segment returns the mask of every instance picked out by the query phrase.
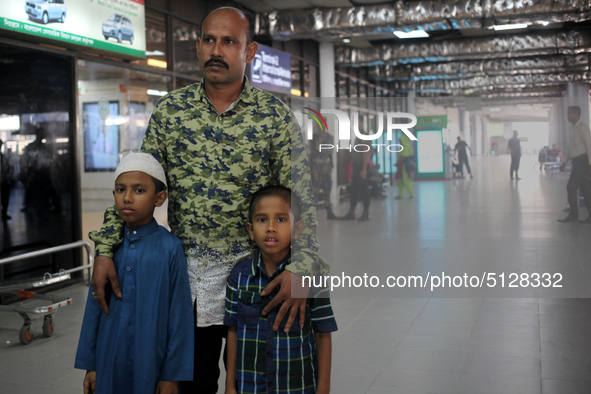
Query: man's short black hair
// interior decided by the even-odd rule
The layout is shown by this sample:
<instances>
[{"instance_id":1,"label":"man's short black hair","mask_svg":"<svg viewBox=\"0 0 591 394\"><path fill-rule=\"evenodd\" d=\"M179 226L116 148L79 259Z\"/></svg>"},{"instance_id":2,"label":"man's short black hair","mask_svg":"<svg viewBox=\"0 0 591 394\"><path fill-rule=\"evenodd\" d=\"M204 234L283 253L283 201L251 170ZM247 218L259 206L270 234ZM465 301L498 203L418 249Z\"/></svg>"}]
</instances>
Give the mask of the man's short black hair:
<instances>
[{"instance_id":1,"label":"man's short black hair","mask_svg":"<svg viewBox=\"0 0 591 394\"><path fill-rule=\"evenodd\" d=\"M569 106L568 109L568 111L570 111L577 116L579 116L580 118L581 112L581 108L578 106Z\"/></svg>"},{"instance_id":2,"label":"man's short black hair","mask_svg":"<svg viewBox=\"0 0 591 394\"><path fill-rule=\"evenodd\" d=\"M291 206L291 210L294 217L294 223L298 221L300 216L300 205L299 198L288 188L281 186L270 186L262 189L253 194L249 209L248 219L251 224L255 208L261 199L272 196L274 197L278 197L282 199Z\"/></svg>"},{"instance_id":3,"label":"man's short black hair","mask_svg":"<svg viewBox=\"0 0 591 394\"><path fill-rule=\"evenodd\" d=\"M167 189L165 184L159 180L151 176L150 176L155 186L155 193L158 193Z\"/></svg>"},{"instance_id":4,"label":"man's short black hair","mask_svg":"<svg viewBox=\"0 0 591 394\"><path fill-rule=\"evenodd\" d=\"M203 34L203 26L206 18L214 12L226 8L233 9L237 11L243 15L246 19L248 23L248 28L246 32L247 44L249 44L253 41L255 33L255 18L252 12L240 5L234 4L225 4L217 7L209 11L204 17L201 22L201 37Z\"/></svg>"}]
</instances>

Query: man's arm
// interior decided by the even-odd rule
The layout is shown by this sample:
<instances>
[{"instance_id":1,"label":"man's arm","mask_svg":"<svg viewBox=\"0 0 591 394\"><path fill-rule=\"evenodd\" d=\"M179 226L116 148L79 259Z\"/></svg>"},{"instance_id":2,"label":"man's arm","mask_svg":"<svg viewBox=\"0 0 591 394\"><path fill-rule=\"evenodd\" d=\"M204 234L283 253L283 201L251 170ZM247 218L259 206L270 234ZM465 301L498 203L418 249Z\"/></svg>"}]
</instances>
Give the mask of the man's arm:
<instances>
[{"instance_id":1,"label":"man's arm","mask_svg":"<svg viewBox=\"0 0 591 394\"><path fill-rule=\"evenodd\" d=\"M277 330L285 315L289 311L289 316L285 326L285 332L289 331L299 309L300 312L300 328L304 323L305 307L309 289L302 286L300 277L304 275L328 274L329 266L327 262L318 255L318 243L316 235L317 223L316 207L311 187L311 178L305 148L299 127L291 111L287 109L277 121L274 128L275 132L271 143L270 164L276 183L291 189L298 197L300 201L300 217L305 223L304 231L298 239L292 239L292 249L291 264L286 267L286 271L273 280L261 294L268 295L275 287L280 287L280 291L264 309L262 314L267 314L279 304L283 302L275 320L274 329Z\"/></svg>"},{"instance_id":2,"label":"man's arm","mask_svg":"<svg viewBox=\"0 0 591 394\"><path fill-rule=\"evenodd\" d=\"M114 205L105 211L103 225L99 231L93 231L89 233L89 238L95 242L95 257L91 282L96 294L96 300L105 316L108 312L108 306L105 297L105 286L110 283L114 294L118 297L122 297L113 260L113 249L123 241L123 235L124 223L118 214Z\"/></svg>"}]
</instances>

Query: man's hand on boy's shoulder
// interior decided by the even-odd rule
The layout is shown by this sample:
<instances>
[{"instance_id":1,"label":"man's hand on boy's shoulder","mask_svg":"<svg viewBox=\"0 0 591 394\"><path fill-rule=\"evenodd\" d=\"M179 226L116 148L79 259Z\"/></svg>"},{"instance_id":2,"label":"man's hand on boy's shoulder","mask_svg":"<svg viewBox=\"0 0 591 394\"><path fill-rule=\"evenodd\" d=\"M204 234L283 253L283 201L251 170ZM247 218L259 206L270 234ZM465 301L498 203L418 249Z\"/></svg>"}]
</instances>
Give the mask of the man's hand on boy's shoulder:
<instances>
[{"instance_id":1,"label":"man's hand on boy's shoulder","mask_svg":"<svg viewBox=\"0 0 591 394\"><path fill-rule=\"evenodd\" d=\"M157 385L155 394L178 394L178 382L163 381L159 381Z\"/></svg>"},{"instance_id":2,"label":"man's hand on boy's shoulder","mask_svg":"<svg viewBox=\"0 0 591 394\"><path fill-rule=\"evenodd\" d=\"M84 394L93 394L95 393L96 383L96 372L94 371L87 371L84 380L83 379Z\"/></svg>"},{"instance_id":3,"label":"man's hand on boy's shoulder","mask_svg":"<svg viewBox=\"0 0 591 394\"><path fill-rule=\"evenodd\" d=\"M305 317L306 305L309 292L309 285L304 285L300 276L289 271L284 271L269 283L262 293L263 296L271 293L275 288L279 287L279 292L269 303L263 310L263 315L266 315L282 302L283 304L278 311L273 328L276 332L285 315L289 312L288 318L285 327L285 332L289 332L291 327L294 322L298 309L300 313L299 327L303 328L305 321ZM295 281L295 286L291 286Z\"/></svg>"},{"instance_id":4,"label":"man's hand on boy's shoulder","mask_svg":"<svg viewBox=\"0 0 591 394\"><path fill-rule=\"evenodd\" d=\"M120 298L123 296L118 282L116 269L112 258L104 256L96 256L94 262L92 280L92 285L95 294L95 298L104 314L108 315L108 306L105 297L105 289L107 282L110 282L115 295Z\"/></svg>"}]
</instances>

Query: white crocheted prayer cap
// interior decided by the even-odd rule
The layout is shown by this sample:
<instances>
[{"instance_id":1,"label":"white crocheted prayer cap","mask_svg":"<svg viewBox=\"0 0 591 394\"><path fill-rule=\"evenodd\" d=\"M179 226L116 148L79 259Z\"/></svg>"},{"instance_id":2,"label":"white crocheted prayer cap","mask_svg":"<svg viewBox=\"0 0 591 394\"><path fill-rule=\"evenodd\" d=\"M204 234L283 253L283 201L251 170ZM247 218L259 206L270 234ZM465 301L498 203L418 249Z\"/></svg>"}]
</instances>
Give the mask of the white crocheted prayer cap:
<instances>
[{"instance_id":1,"label":"white crocheted prayer cap","mask_svg":"<svg viewBox=\"0 0 591 394\"><path fill-rule=\"evenodd\" d=\"M122 159L116 169L115 174L115 180L123 173L135 171L143 172L162 182L167 185L165 173L161 165L152 155L144 153L130 153Z\"/></svg>"}]
</instances>

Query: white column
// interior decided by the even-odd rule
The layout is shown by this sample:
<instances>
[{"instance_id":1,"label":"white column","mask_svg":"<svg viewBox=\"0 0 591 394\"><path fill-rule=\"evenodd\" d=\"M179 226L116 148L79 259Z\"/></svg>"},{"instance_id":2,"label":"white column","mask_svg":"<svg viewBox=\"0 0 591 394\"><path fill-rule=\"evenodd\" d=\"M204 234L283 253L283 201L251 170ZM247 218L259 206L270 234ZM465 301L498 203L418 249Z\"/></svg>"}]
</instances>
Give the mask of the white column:
<instances>
[{"instance_id":1,"label":"white column","mask_svg":"<svg viewBox=\"0 0 591 394\"><path fill-rule=\"evenodd\" d=\"M589 124L589 84L575 83L568 83L566 93L568 106L579 106L581 109L581 121L585 123ZM566 112L564 116L566 117Z\"/></svg>"},{"instance_id":2,"label":"white column","mask_svg":"<svg viewBox=\"0 0 591 394\"><path fill-rule=\"evenodd\" d=\"M334 44L330 42L320 42L319 45L320 90L321 97L335 97L335 73L334 50Z\"/></svg>"},{"instance_id":3,"label":"white column","mask_svg":"<svg viewBox=\"0 0 591 394\"><path fill-rule=\"evenodd\" d=\"M567 83L566 96L563 100L563 104L562 113L558 115L562 122L563 127L559 131L559 140L562 141L562 150L565 151L568 145L569 137L569 132L572 128L572 124L568 120L567 115L568 107L573 106L579 106L581 109L581 115L580 120L584 123L589 124L589 84L575 83Z\"/></svg>"},{"instance_id":4,"label":"white column","mask_svg":"<svg viewBox=\"0 0 591 394\"><path fill-rule=\"evenodd\" d=\"M330 42L319 42L319 65L320 87L320 108L331 109L335 109L335 98L336 94L334 50L334 44ZM338 194L337 175L337 159L336 150L333 150L333 161L334 165L332 171L332 184L330 194L331 206L336 207L339 205L340 201ZM327 116L326 121L329 129L333 136L333 146L339 144L337 133L337 123L333 116Z\"/></svg>"},{"instance_id":5,"label":"white column","mask_svg":"<svg viewBox=\"0 0 591 394\"><path fill-rule=\"evenodd\" d=\"M416 116L419 116L416 112L416 105L415 101L416 97L416 92L412 91L407 93L407 112Z\"/></svg>"}]
</instances>

